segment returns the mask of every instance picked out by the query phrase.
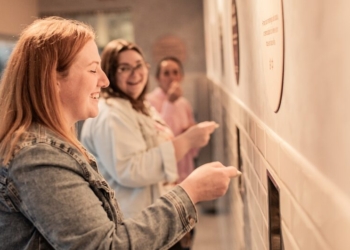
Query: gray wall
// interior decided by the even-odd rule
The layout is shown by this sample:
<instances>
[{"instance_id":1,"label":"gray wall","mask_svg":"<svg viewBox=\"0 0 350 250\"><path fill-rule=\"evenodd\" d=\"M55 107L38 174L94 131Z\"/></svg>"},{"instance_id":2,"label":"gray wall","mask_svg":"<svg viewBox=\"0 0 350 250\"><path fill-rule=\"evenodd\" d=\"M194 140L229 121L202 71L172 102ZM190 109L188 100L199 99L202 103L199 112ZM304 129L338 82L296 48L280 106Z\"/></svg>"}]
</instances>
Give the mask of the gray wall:
<instances>
[{"instance_id":1,"label":"gray wall","mask_svg":"<svg viewBox=\"0 0 350 250\"><path fill-rule=\"evenodd\" d=\"M13 0L9 1L5 0L0 0L0 15L1 19L0 26L0 35L4 36L13 37L17 37L22 30L26 26L36 19L37 15L37 0L28 0L24 1L18 0Z\"/></svg>"},{"instance_id":2,"label":"gray wall","mask_svg":"<svg viewBox=\"0 0 350 250\"><path fill-rule=\"evenodd\" d=\"M44 13L70 12L79 11L95 11L100 10L125 9L131 10L135 34L135 41L143 50L148 61L152 60L152 46L155 40L165 35L175 35L184 40L187 46L188 58L185 64L186 72L191 73L195 72L204 73L205 69L204 29L203 20L203 5L202 0L146 0L120 0L116 1L78 0L39 0L39 12Z\"/></svg>"}]
</instances>

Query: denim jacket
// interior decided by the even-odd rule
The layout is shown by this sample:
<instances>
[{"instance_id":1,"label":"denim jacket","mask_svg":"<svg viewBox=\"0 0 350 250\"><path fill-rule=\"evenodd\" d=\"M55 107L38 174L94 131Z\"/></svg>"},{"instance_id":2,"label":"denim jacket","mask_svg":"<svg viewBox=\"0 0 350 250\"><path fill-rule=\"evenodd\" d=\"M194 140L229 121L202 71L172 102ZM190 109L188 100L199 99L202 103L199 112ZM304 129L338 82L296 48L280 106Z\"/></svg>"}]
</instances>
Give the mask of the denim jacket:
<instances>
[{"instance_id":1,"label":"denim jacket","mask_svg":"<svg viewBox=\"0 0 350 250\"><path fill-rule=\"evenodd\" d=\"M104 179L99 173L93 156L88 162L78 150L41 125L34 124L22 137L17 146L12 158L6 166L0 165L0 249L99 249L167 249L182 238L184 234L192 229L197 221L197 213L195 207L183 189L179 186L172 191L161 197L153 204L131 219L124 220L112 190Z\"/></svg>"}]
</instances>

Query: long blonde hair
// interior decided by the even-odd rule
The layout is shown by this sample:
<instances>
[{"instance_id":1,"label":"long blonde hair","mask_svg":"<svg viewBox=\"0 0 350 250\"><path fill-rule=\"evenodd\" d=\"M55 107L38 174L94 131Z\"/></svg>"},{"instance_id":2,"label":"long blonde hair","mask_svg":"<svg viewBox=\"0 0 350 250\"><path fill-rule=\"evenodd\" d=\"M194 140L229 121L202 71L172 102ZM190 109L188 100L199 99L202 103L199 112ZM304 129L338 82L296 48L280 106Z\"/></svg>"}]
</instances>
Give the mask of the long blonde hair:
<instances>
[{"instance_id":1,"label":"long blonde hair","mask_svg":"<svg viewBox=\"0 0 350 250\"><path fill-rule=\"evenodd\" d=\"M32 123L38 123L52 130L75 146L86 156L75 134L74 128L67 128L64 121L60 104L57 87L57 76L64 77L68 75L68 72L76 56L88 41L95 38L95 34L91 27L80 22L56 17L50 17L36 20L23 31L9 59L1 80L0 87L0 158L3 164L7 164L11 158L15 147L22 134L30 127Z\"/></svg>"}]
</instances>

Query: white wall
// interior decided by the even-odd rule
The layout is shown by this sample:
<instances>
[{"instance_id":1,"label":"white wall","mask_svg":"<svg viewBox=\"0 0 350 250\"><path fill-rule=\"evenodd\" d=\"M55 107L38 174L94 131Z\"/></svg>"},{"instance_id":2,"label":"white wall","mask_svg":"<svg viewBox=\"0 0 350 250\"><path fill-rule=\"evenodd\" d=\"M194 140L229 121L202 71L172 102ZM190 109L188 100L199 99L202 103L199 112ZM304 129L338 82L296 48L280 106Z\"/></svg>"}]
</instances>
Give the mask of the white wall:
<instances>
[{"instance_id":1,"label":"white wall","mask_svg":"<svg viewBox=\"0 0 350 250\"><path fill-rule=\"evenodd\" d=\"M263 73L261 39L261 5L265 1L257 0L249 1L237 0L240 53L240 75L239 86L229 72L224 76L214 68L208 68L208 77L212 84L212 92L219 93L221 108L228 114L226 120L221 117L215 118L227 124L229 132L226 139L235 146L235 125L240 128L242 136L241 149L244 160L244 176L247 185L246 196L248 200L250 216L252 247L259 249L268 249L268 214L266 176L266 170L270 171L279 186L280 192L283 235L286 249L349 249L350 240L346 233L350 231L350 183L347 178L350 174L350 129L350 112L346 110L350 103L350 83L350 48L350 17L348 13L350 2L345 0L306 1L283 1L285 50L284 55L284 70L283 93L280 110L276 113L270 108ZM215 15L215 8L209 8L213 1L205 0L206 34L207 54L219 53L219 48L215 47L215 31L211 29L210 17ZM233 70L231 58L232 50L231 45L226 44L224 48L229 58L225 57L225 66ZM235 163L237 155L234 146L231 159ZM231 22L229 15L223 22ZM223 113L217 110L211 114ZM236 196L233 202L240 202ZM208 67L214 63L209 61ZM229 42L230 37L226 34Z\"/></svg>"}]
</instances>

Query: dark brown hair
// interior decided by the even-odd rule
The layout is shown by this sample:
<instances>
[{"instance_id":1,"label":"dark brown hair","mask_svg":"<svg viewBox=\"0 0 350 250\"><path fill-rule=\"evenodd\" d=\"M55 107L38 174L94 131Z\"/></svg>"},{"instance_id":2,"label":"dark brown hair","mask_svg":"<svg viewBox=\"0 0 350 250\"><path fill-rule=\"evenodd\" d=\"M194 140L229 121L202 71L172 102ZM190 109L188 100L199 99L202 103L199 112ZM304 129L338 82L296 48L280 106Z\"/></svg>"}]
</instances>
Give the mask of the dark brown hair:
<instances>
[{"instance_id":1,"label":"dark brown hair","mask_svg":"<svg viewBox=\"0 0 350 250\"><path fill-rule=\"evenodd\" d=\"M101 58L101 65L102 69L105 73L110 81L110 85L108 87L101 90L104 98L118 97L126 99L130 101L134 109L148 115L147 107L144 104L145 96L147 92L147 88L149 84L148 79L145 87L140 95L137 99L134 99L125 93L118 87L117 82L116 74L118 66L119 56L121 52L129 50L133 50L140 54L144 58L143 54L140 48L136 44L126 41L122 39L117 39L108 43L105 47L102 53Z\"/></svg>"},{"instance_id":2,"label":"dark brown hair","mask_svg":"<svg viewBox=\"0 0 350 250\"><path fill-rule=\"evenodd\" d=\"M156 69L156 75L155 73L156 78L159 78L161 67L161 63L165 61L172 61L178 64L179 67L181 71L181 74L184 75L184 71L182 63L177 57L172 56L168 56L166 57L165 57L158 62Z\"/></svg>"}]
</instances>

